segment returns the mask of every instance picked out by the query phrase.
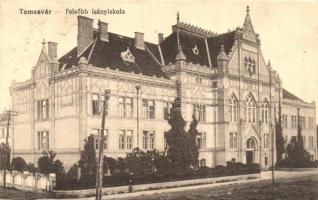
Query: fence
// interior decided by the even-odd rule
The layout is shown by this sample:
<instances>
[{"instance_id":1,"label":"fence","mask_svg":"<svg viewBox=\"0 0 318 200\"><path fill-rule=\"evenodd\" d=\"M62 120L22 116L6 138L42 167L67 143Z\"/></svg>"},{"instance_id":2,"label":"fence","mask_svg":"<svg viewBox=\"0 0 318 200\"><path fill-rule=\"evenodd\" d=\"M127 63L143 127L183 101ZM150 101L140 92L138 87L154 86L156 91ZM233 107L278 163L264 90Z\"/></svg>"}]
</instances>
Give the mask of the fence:
<instances>
[{"instance_id":1,"label":"fence","mask_svg":"<svg viewBox=\"0 0 318 200\"><path fill-rule=\"evenodd\" d=\"M6 176L6 187L9 187L24 190L40 190L51 191L55 185L56 183L56 175L53 173L48 175L44 175L39 173L35 173L33 174L27 171L24 171L23 173L13 170L15 171L7 171ZM2 169L0 172L0 186L3 186L4 176L4 172Z\"/></svg>"}]
</instances>

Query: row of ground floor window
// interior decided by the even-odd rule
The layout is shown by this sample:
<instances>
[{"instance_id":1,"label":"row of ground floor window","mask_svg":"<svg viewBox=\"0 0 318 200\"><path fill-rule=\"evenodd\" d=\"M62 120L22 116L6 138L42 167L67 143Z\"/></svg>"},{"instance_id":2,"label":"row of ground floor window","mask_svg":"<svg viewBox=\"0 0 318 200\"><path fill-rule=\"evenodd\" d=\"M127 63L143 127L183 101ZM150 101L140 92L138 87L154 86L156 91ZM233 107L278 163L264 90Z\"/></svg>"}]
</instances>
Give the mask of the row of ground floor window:
<instances>
[{"instance_id":1,"label":"row of ground floor window","mask_svg":"<svg viewBox=\"0 0 318 200\"><path fill-rule=\"evenodd\" d=\"M124 150L133 148L133 135L134 135L132 130L119 130L118 141L118 149ZM147 150L151 150L155 148L155 142L156 136L155 138L156 132L154 131L142 131L142 149ZM50 136L49 131L42 131L38 133L38 150L41 151L50 150L49 141ZM237 133L233 132L229 132L229 148L234 149L238 148L238 138ZM197 144L199 149L202 149L206 148L206 133L199 133L196 139ZM303 136L304 147L310 149L314 149L314 136ZM99 139L98 135L100 134L101 129L93 129L91 134L95 136L95 150L99 149ZM264 133L263 142L264 142L263 147L265 148L269 148L269 135ZM108 130L106 129L104 133L105 138L104 149L108 149ZM166 136L167 132L164 132L164 147L166 147ZM285 143L288 143L289 139L288 136L285 136ZM296 137L295 135L291 137ZM246 145L249 146L249 144Z\"/></svg>"}]
</instances>

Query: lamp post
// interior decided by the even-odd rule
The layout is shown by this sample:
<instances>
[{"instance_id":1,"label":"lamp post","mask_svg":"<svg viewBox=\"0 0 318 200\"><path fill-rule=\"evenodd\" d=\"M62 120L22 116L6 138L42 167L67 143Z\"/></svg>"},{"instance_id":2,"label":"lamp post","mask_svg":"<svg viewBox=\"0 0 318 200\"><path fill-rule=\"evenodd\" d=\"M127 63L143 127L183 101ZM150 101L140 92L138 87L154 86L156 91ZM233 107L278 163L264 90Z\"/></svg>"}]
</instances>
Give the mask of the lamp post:
<instances>
[{"instance_id":1,"label":"lamp post","mask_svg":"<svg viewBox=\"0 0 318 200\"><path fill-rule=\"evenodd\" d=\"M140 87L141 86L137 85L134 87L136 88L137 96L137 107L136 105L137 109L137 148L139 148L139 95Z\"/></svg>"},{"instance_id":2,"label":"lamp post","mask_svg":"<svg viewBox=\"0 0 318 200\"><path fill-rule=\"evenodd\" d=\"M102 196L102 192L103 174L103 168L104 146L105 137L104 136L105 125L106 109L109 98L109 94L110 92L109 90L105 90L104 95L104 100L102 110L102 119L100 136L99 150L99 159L97 165L96 184L96 200L101 200Z\"/></svg>"}]
</instances>

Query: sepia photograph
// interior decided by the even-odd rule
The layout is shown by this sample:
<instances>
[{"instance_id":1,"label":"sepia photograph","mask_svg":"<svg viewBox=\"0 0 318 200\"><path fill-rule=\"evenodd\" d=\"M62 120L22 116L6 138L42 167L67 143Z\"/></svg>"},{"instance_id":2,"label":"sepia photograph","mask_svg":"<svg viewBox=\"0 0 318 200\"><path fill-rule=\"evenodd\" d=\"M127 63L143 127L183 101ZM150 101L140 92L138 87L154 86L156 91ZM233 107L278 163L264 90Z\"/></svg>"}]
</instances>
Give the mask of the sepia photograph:
<instances>
[{"instance_id":1,"label":"sepia photograph","mask_svg":"<svg viewBox=\"0 0 318 200\"><path fill-rule=\"evenodd\" d=\"M0 0L0 199L72 199L99 200L103 199L132 200L318 200L318 124L316 104L318 100L318 0L268 0L243 1L211 0L103 0L82 1L42 0L18 1Z\"/></svg>"}]
</instances>

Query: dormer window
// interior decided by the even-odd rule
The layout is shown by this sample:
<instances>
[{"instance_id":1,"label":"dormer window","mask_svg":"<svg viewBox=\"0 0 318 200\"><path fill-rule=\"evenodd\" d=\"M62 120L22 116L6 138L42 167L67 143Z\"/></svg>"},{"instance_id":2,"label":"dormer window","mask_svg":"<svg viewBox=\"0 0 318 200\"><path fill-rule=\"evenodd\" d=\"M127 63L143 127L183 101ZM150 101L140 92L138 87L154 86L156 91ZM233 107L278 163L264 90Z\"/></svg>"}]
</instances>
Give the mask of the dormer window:
<instances>
[{"instance_id":1,"label":"dormer window","mask_svg":"<svg viewBox=\"0 0 318 200\"><path fill-rule=\"evenodd\" d=\"M192 47L192 50L193 54L198 55L199 53L199 48L198 50L197 45L195 45L193 49Z\"/></svg>"},{"instance_id":2,"label":"dormer window","mask_svg":"<svg viewBox=\"0 0 318 200\"><path fill-rule=\"evenodd\" d=\"M124 61L133 63L135 62L135 58L132 54L129 49L129 47L127 47L127 50L123 52L121 52L121 56L123 60Z\"/></svg>"}]
</instances>

